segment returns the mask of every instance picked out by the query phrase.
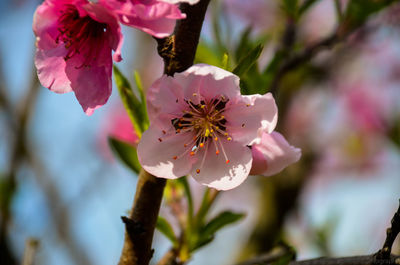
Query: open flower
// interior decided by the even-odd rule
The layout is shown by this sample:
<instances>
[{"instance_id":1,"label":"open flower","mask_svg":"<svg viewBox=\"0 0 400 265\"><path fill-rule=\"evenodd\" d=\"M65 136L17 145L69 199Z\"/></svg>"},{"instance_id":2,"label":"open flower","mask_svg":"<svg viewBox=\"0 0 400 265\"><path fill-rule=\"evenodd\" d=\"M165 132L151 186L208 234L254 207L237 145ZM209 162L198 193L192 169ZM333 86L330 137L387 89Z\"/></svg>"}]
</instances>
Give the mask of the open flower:
<instances>
[{"instance_id":1,"label":"open flower","mask_svg":"<svg viewBox=\"0 0 400 265\"><path fill-rule=\"evenodd\" d=\"M260 143L253 145L251 149L253 158L253 163L250 174L255 175L271 176L280 172L286 167L291 164L297 162L300 158L301 154L301 150L290 145L282 135L277 132L268 133L266 130L262 135Z\"/></svg>"},{"instance_id":2,"label":"open flower","mask_svg":"<svg viewBox=\"0 0 400 265\"><path fill-rule=\"evenodd\" d=\"M184 72L178 73L173 77L164 75L153 84L147 94L149 116L151 124L148 130L143 134L138 146L138 152L139 160L146 171L158 177L173 179L186 175L190 175L199 183L221 190L231 189L242 183L249 175L252 164L252 152L248 146L260 142L263 131L271 133L275 127L277 120L277 107L271 94L244 96L240 95L239 79L236 75L216 67L200 64L193 66Z\"/></svg>"},{"instance_id":3,"label":"open flower","mask_svg":"<svg viewBox=\"0 0 400 265\"><path fill-rule=\"evenodd\" d=\"M112 64L111 51L115 50L114 61L121 61L120 50L122 42L122 36L117 17L106 7L98 3L89 2L85 0L46 0L37 9L34 16L33 27L34 32L37 37L37 48L35 60L39 79L42 85L57 93L74 92L84 111L90 116L96 108L105 104L111 93L111 82Z\"/></svg>"},{"instance_id":4,"label":"open flower","mask_svg":"<svg viewBox=\"0 0 400 265\"><path fill-rule=\"evenodd\" d=\"M123 24L140 29L145 32L158 38L168 37L173 32L175 25L177 19L182 19L186 17L185 14L181 13L178 7L175 3L182 2L187 2L187 0L177 0L173 1L169 0L101 0L99 2L110 7L118 15L119 19ZM192 1L194 4L199 0Z\"/></svg>"}]
</instances>

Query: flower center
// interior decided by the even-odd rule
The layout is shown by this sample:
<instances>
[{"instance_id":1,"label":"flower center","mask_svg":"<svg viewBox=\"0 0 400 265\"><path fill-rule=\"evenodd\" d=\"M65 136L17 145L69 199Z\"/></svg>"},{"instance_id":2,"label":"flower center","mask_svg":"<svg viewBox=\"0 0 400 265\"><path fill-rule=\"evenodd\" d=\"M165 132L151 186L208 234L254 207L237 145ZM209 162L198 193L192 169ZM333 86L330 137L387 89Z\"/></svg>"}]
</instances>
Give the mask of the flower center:
<instances>
[{"instance_id":1,"label":"flower center","mask_svg":"<svg viewBox=\"0 0 400 265\"><path fill-rule=\"evenodd\" d=\"M230 163L220 138L224 137L229 141L233 141L226 131L226 120L224 114L228 100L222 94L220 97L209 100L201 100L199 104L195 104L190 100L184 100L188 108L185 109L182 116L171 120L174 130L173 132L169 132L163 131L164 137L158 139L161 143L165 137L186 133L191 133L193 136L189 142L183 143L185 148L184 152L179 155L174 156L173 159L175 160L186 155L194 156L202 149L204 149L203 157L200 166L195 172L200 173L200 169L203 165L209 146L214 145L216 155L223 154L226 163ZM193 96L197 97L196 92Z\"/></svg>"},{"instance_id":2,"label":"flower center","mask_svg":"<svg viewBox=\"0 0 400 265\"><path fill-rule=\"evenodd\" d=\"M78 54L83 54L84 58L82 64L76 68L86 67L90 67L91 63L95 61L101 51L104 42L107 29L107 25L94 20L89 16L80 17L78 11L74 5L66 5L65 9L61 11L61 14L58 20L59 27L58 28L59 33L56 39L56 43L63 42L65 47L68 51L67 55L64 58L66 61Z\"/></svg>"}]
</instances>

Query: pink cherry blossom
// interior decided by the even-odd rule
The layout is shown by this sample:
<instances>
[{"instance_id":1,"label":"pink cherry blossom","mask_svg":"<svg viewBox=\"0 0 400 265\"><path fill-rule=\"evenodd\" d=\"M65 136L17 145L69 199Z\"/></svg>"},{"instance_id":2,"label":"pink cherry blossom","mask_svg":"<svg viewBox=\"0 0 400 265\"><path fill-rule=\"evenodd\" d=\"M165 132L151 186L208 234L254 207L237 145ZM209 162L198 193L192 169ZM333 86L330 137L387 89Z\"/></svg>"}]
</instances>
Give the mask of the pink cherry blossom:
<instances>
[{"instance_id":1,"label":"pink cherry blossom","mask_svg":"<svg viewBox=\"0 0 400 265\"><path fill-rule=\"evenodd\" d=\"M138 157L144 169L157 177L172 179L187 175L191 175L197 182L219 190L226 190L234 188L243 182L249 175L252 163L252 152L248 146L259 142L262 131L271 133L275 127L277 120L277 107L271 94L244 96L240 95L239 79L236 75L214 66L200 64L193 66L187 70L172 77L164 75L153 84L147 94L149 116L151 124L148 130L143 134L138 146Z\"/></svg>"},{"instance_id":2,"label":"pink cherry blossom","mask_svg":"<svg viewBox=\"0 0 400 265\"><path fill-rule=\"evenodd\" d=\"M252 146L253 163L250 174L256 175L260 175L269 176L276 174L283 170L287 166L298 161L301 155L301 150L290 145L282 135L277 132L267 133L269 132L263 132L260 143Z\"/></svg>"},{"instance_id":3,"label":"pink cherry blossom","mask_svg":"<svg viewBox=\"0 0 400 265\"><path fill-rule=\"evenodd\" d=\"M85 0L46 0L36 10L33 23L33 30L37 37L35 63L40 81L42 85L57 93L64 93L73 91L86 114L91 115L94 110L106 103L111 93L111 81L112 65L111 50L115 51L113 59L117 61L121 61L120 49L122 42L122 36L116 15L103 5Z\"/></svg>"},{"instance_id":4,"label":"pink cherry blossom","mask_svg":"<svg viewBox=\"0 0 400 265\"><path fill-rule=\"evenodd\" d=\"M100 2L112 9L118 16L121 22L126 25L137 28L145 32L158 38L168 37L173 32L175 25L177 19L182 19L186 17L185 14L181 13L176 3L183 2L189 2L182 0L178 1L164 0L100 0ZM198 2L198 0L192 1L188 1L193 3Z\"/></svg>"}]
</instances>

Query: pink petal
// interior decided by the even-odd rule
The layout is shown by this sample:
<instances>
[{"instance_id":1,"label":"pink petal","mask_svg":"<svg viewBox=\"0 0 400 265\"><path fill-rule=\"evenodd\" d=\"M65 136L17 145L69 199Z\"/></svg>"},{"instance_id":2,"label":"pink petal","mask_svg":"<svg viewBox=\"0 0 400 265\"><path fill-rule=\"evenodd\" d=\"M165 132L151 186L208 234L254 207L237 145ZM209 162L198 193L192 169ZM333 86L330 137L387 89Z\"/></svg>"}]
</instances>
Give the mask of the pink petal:
<instances>
[{"instance_id":1,"label":"pink petal","mask_svg":"<svg viewBox=\"0 0 400 265\"><path fill-rule=\"evenodd\" d=\"M300 159L301 155L301 150L290 145L282 135L276 132L272 132L271 134L265 133L262 134L262 138L260 144L256 144L252 146L253 162L250 174L255 175L271 176L280 172L286 167L291 164L296 162Z\"/></svg>"},{"instance_id":2,"label":"pink petal","mask_svg":"<svg viewBox=\"0 0 400 265\"><path fill-rule=\"evenodd\" d=\"M104 105L111 94L112 88L111 78L112 64L111 57L103 52L103 56L107 56L108 61L108 65L103 65L99 66L95 65L88 67L76 68L83 60L82 56L75 56L67 61L66 73L71 82L71 86L80 104L87 115L91 115L94 111L96 109ZM108 55L111 52L110 49Z\"/></svg>"},{"instance_id":3,"label":"pink petal","mask_svg":"<svg viewBox=\"0 0 400 265\"><path fill-rule=\"evenodd\" d=\"M70 81L68 77L65 72L66 64L64 57L68 51L62 46L60 46L53 49L45 50L37 50L35 57L35 65L37 69L37 72L40 83L45 87L56 93L66 93L72 91Z\"/></svg>"},{"instance_id":4,"label":"pink petal","mask_svg":"<svg viewBox=\"0 0 400 265\"><path fill-rule=\"evenodd\" d=\"M113 57L114 61L118 62L122 60L121 53L121 49L123 41L123 37L120 26L118 22L118 18L106 5L98 4L90 2L90 3L84 5L83 8L88 14L91 18L99 22L107 24L109 33L107 35L108 41L108 45L115 51Z\"/></svg>"},{"instance_id":5,"label":"pink petal","mask_svg":"<svg viewBox=\"0 0 400 265\"><path fill-rule=\"evenodd\" d=\"M184 3L189 3L187 4L193 5L199 2L201 0L158 0L160 1L173 4Z\"/></svg>"},{"instance_id":6,"label":"pink petal","mask_svg":"<svg viewBox=\"0 0 400 265\"><path fill-rule=\"evenodd\" d=\"M210 99L217 98L223 95L229 99L234 98L240 95L239 77L229 72L217 67L209 65L203 64L198 64L191 67L185 71L187 75L195 75L201 78L201 84L199 90L199 92L203 98Z\"/></svg>"},{"instance_id":7,"label":"pink petal","mask_svg":"<svg viewBox=\"0 0 400 265\"><path fill-rule=\"evenodd\" d=\"M57 21L59 15L57 13L57 9L52 6L46 1L39 6L36 10L34 14L33 23L32 27L34 32L37 37L36 46L40 49L54 49L57 45L55 39L58 33L57 26L58 26Z\"/></svg>"},{"instance_id":8,"label":"pink petal","mask_svg":"<svg viewBox=\"0 0 400 265\"><path fill-rule=\"evenodd\" d=\"M180 157L184 152L188 149L184 147L184 143L191 141L192 137L191 133L183 134L175 134L173 131L173 135L166 138L161 129L154 125L151 125L149 129L144 132L138 146L138 157L142 166L146 171L155 176L163 178L174 179L188 174L195 159L194 157L190 157L189 153ZM174 156L180 156L175 160ZM160 142L159 138L163 138L164 139Z\"/></svg>"},{"instance_id":9,"label":"pink petal","mask_svg":"<svg viewBox=\"0 0 400 265\"><path fill-rule=\"evenodd\" d=\"M249 174L252 162L251 150L246 146L244 146L239 143L222 139L220 139L230 162L226 164L226 160L222 152L216 155L215 148L213 143L208 143L206 156L203 165L202 162L205 150L200 149L200 151L196 155L198 158L197 162L193 165L191 172L191 176L198 182L202 184L218 190L227 190L235 188L245 180ZM201 169L199 173L196 172L197 169Z\"/></svg>"},{"instance_id":10,"label":"pink petal","mask_svg":"<svg viewBox=\"0 0 400 265\"><path fill-rule=\"evenodd\" d=\"M176 80L169 76L163 75L162 77L155 81L149 89L147 93L147 106L149 118L151 122L156 122L157 117L160 113L167 114L182 114L182 111L185 107L182 88L180 83ZM175 115L170 116L175 118Z\"/></svg>"},{"instance_id":11,"label":"pink petal","mask_svg":"<svg viewBox=\"0 0 400 265\"><path fill-rule=\"evenodd\" d=\"M178 6L168 3L155 0L141 1L125 0L127 1L111 0L100 0L100 2L106 5L116 13L118 14L122 23L139 29L158 38L168 37L174 30L176 20L185 18L186 16L180 12Z\"/></svg>"},{"instance_id":12,"label":"pink petal","mask_svg":"<svg viewBox=\"0 0 400 265\"><path fill-rule=\"evenodd\" d=\"M250 145L259 141L262 131L272 132L276 125L277 121L277 107L271 93L263 95L240 96L236 102L232 102L224 113L227 121L226 128L227 126L227 131L235 141L238 141L245 145Z\"/></svg>"}]
</instances>

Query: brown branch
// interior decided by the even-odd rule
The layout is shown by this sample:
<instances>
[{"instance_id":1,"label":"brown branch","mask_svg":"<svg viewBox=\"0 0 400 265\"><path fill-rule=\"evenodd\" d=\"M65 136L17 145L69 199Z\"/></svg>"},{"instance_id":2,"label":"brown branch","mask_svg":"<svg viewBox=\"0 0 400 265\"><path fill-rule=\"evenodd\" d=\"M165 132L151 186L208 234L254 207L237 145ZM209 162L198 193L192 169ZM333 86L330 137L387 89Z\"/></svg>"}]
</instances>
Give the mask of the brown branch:
<instances>
[{"instance_id":1,"label":"brown branch","mask_svg":"<svg viewBox=\"0 0 400 265\"><path fill-rule=\"evenodd\" d=\"M187 15L187 18L177 22L174 34L169 37L161 39L156 39L158 43L158 53L164 60L164 73L168 75L172 75L176 72L181 72L187 69L193 64L201 30L206 11L210 0L202 0L197 4L192 6L188 4L181 4L180 7L181 11Z\"/></svg>"},{"instance_id":2,"label":"brown branch","mask_svg":"<svg viewBox=\"0 0 400 265\"><path fill-rule=\"evenodd\" d=\"M156 222L162 198L163 191L166 183L165 179L155 177L142 170L139 175L139 180L137 185L135 198L131 213L129 217L122 217L126 230L123 248L119 263L119 265L147 265L151 259L153 251L151 247ZM187 15L186 19L178 21L176 25L174 34L168 38L160 39L156 39L158 43L158 51L160 55L164 60L164 74L172 75L176 72L180 72L185 70L193 64L194 59L205 14L210 0L201 0L197 5L181 4L180 7L181 11Z\"/></svg>"},{"instance_id":3,"label":"brown branch","mask_svg":"<svg viewBox=\"0 0 400 265\"><path fill-rule=\"evenodd\" d=\"M377 259L388 259L390 256L393 244L397 236L400 232L400 204L399 207L397 211L394 215L391 221L391 227L387 229L387 235L383 246L381 250L380 249L376 255ZM399 263L397 264L400 264L400 260L399 258Z\"/></svg>"},{"instance_id":4,"label":"brown branch","mask_svg":"<svg viewBox=\"0 0 400 265\"><path fill-rule=\"evenodd\" d=\"M386 259L378 259L373 255L366 255L364 256L341 257L337 258L320 258L298 261L292 261L287 265L400 265L400 256L391 255ZM279 258L275 257L266 256L262 257L256 258L236 265L270 265L275 264Z\"/></svg>"},{"instance_id":5,"label":"brown branch","mask_svg":"<svg viewBox=\"0 0 400 265\"><path fill-rule=\"evenodd\" d=\"M30 238L26 240L24 253L22 263L20 264L25 265L33 265L34 263L36 253L39 246L39 242L38 240L33 238Z\"/></svg>"}]
</instances>

